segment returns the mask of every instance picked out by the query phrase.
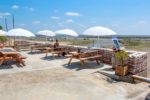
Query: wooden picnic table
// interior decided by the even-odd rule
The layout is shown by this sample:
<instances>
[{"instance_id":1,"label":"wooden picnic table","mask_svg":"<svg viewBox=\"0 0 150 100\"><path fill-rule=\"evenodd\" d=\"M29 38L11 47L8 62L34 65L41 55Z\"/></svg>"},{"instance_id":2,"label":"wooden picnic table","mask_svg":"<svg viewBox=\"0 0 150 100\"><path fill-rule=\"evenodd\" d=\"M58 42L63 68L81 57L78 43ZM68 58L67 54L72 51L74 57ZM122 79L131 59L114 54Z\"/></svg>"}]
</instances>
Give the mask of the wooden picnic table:
<instances>
[{"instance_id":1,"label":"wooden picnic table","mask_svg":"<svg viewBox=\"0 0 150 100\"><path fill-rule=\"evenodd\" d=\"M30 51L32 52L34 50L38 50L42 52L47 50L45 49L48 48L52 47L52 45L50 44L39 44L41 45L38 44L36 45L31 46Z\"/></svg>"},{"instance_id":2,"label":"wooden picnic table","mask_svg":"<svg viewBox=\"0 0 150 100\"><path fill-rule=\"evenodd\" d=\"M24 59L26 59L26 57L24 57L18 52L12 48L3 48L5 49L1 49L0 52L1 56L0 54L0 63L1 65L4 61L9 60L14 60L19 63L21 63L24 67L25 65L25 64L23 60Z\"/></svg>"},{"instance_id":3,"label":"wooden picnic table","mask_svg":"<svg viewBox=\"0 0 150 100\"><path fill-rule=\"evenodd\" d=\"M45 57L47 57L48 53L54 51L54 48L48 47L44 48L46 49L46 53Z\"/></svg>"},{"instance_id":4,"label":"wooden picnic table","mask_svg":"<svg viewBox=\"0 0 150 100\"><path fill-rule=\"evenodd\" d=\"M31 47L30 51L33 52L33 50L37 50L42 51L40 52L46 51L46 47L40 47L36 46L38 47L34 46L36 47Z\"/></svg>"},{"instance_id":5,"label":"wooden picnic table","mask_svg":"<svg viewBox=\"0 0 150 100\"><path fill-rule=\"evenodd\" d=\"M94 59L99 66L99 61L101 56L102 57L100 54L99 56L97 51L93 51L89 50L91 51L79 52L81 53L75 52L70 52L71 55L69 60L68 64L71 64L72 59L76 59L80 60L81 65L84 65L84 61L88 60L89 61L94 61Z\"/></svg>"},{"instance_id":6,"label":"wooden picnic table","mask_svg":"<svg viewBox=\"0 0 150 100\"><path fill-rule=\"evenodd\" d=\"M54 54L57 54L59 57L63 52L67 52L65 53L69 52L68 48L64 47L51 48L49 47L50 48L45 48L46 50L46 58L49 52L51 52L54 58Z\"/></svg>"}]
</instances>

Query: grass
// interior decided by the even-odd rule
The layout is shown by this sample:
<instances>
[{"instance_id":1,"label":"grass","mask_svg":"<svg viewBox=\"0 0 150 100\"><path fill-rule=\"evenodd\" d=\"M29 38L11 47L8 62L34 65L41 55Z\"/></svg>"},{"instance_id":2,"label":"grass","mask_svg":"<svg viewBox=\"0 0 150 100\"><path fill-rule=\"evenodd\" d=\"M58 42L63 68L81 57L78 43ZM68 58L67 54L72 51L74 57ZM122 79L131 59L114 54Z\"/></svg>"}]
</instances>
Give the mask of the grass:
<instances>
[{"instance_id":1,"label":"grass","mask_svg":"<svg viewBox=\"0 0 150 100\"><path fill-rule=\"evenodd\" d=\"M95 42L92 40L86 39L88 40L80 39L69 39L65 40L63 39L58 41L63 42L68 42L68 44L73 45L84 45L89 44Z\"/></svg>"},{"instance_id":2,"label":"grass","mask_svg":"<svg viewBox=\"0 0 150 100\"><path fill-rule=\"evenodd\" d=\"M0 42L5 42L7 39L5 36L0 36Z\"/></svg>"},{"instance_id":3,"label":"grass","mask_svg":"<svg viewBox=\"0 0 150 100\"><path fill-rule=\"evenodd\" d=\"M150 49L150 41L144 40L133 40L127 39L122 42L124 42L123 45L125 48L133 50L145 50L146 51Z\"/></svg>"}]
</instances>

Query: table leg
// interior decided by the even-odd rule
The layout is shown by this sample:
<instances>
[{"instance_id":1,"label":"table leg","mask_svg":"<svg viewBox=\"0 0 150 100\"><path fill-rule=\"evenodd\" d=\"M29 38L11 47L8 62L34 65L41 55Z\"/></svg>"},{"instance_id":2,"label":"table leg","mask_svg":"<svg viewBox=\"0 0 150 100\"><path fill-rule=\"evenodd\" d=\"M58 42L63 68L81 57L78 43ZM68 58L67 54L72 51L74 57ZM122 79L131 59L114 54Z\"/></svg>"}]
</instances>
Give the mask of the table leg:
<instances>
[{"instance_id":1,"label":"table leg","mask_svg":"<svg viewBox=\"0 0 150 100\"><path fill-rule=\"evenodd\" d=\"M25 63L26 62L22 59L20 59L20 63L24 66L26 66Z\"/></svg>"},{"instance_id":2,"label":"table leg","mask_svg":"<svg viewBox=\"0 0 150 100\"><path fill-rule=\"evenodd\" d=\"M0 65L2 65L4 60L5 59L1 59L0 61Z\"/></svg>"},{"instance_id":3,"label":"table leg","mask_svg":"<svg viewBox=\"0 0 150 100\"><path fill-rule=\"evenodd\" d=\"M73 58L74 57L70 57L68 64L71 64L71 62Z\"/></svg>"},{"instance_id":4,"label":"table leg","mask_svg":"<svg viewBox=\"0 0 150 100\"><path fill-rule=\"evenodd\" d=\"M84 65L84 60L80 60L81 67L82 66Z\"/></svg>"},{"instance_id":5,"label":"table leg","mask_svg":"<svg viewBox=\"0 0 150 100\"><path fill-rule=\"evenodd\" d=\"M33 49L31 49L30 51L32 54Z\"/></svg>"},{"instance_id":6,"label":"table leg","mask_svg":"<svg viewBox=\"0 0 150 100\"><path fill-rule=\"evenodd\" d=\"M97 65L101 65L100 64L97 58L96 61Z\"/></svg>"},{"instance_id":7,"label":"table leg","mask_svg":"<svg viewBox=\"0 0 150 100\"><path fill-rule=\"evenodd\" d=\"M22 64L24 67L25 65L25 60L24 62L23 58L19 57L16 57L15 59L17 63Z\"/></svg>"},{"instance_id":8,"label":"table leg","mask_svg":"<svg viewBox=\"0 0 150 100\"><path fill-rule=\"evenodd\" d=\"M47 57L48 53L48 51L46 51L46 53L45 57Z\"/></svg>"}]
</instances>

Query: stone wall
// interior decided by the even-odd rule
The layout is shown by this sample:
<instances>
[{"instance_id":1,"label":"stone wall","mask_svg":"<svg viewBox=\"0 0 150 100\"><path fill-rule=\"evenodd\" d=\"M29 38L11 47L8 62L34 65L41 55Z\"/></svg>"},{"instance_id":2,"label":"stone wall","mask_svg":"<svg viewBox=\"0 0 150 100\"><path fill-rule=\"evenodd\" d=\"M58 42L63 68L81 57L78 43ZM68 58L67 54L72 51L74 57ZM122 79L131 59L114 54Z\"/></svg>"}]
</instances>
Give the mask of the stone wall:
<instances>
[{"instance_id":1,"label":"stone wall","mask_svg":"<svg viewBox=\"0 0 150 100\"><path fill-rule=\"evenodd\" d=\"M147 70L147 65L148 53L146 52L128 51L127 51L129 54L128 64L129 68L129 73L133 74L137 74ZM99 50L99 54L103 55L102 56L101 61L102 61L107 64L109 64L113 66L114 66L119 63L114 57L113 54L113 50L111 49L103 48L99 48L101 49L97 49Z\"/></svg>"}]
</instances>

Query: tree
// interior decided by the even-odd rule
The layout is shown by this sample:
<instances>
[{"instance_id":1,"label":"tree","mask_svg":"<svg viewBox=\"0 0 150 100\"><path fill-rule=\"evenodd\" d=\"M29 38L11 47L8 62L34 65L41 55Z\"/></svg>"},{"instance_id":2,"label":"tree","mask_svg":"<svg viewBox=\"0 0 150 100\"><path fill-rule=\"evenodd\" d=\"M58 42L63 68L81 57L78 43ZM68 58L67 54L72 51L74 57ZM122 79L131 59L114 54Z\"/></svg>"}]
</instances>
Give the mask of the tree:
<instances>
[{"instance_id":1,"label":"tree","mask_svg":"<svg viewBox=\"0 0 150 100\"><path fill-rule=\"evenodd\" d=\"M2 26L0 24L0 30L2 30Z\"/></svg>"},{"instance_id":2,"label":"tree","mask_svg":"<svg viewBox=\"0 0 150 100\"><path fill-rule=\"evenodd\" d=\"M7 39L5 36L0 36L0 42L5 42ZM2 30L3 29L1 25L0 26L0 30Z\"/></svg>"},{"instance_id":3,"label":"tree","mask_svg":"<svg viewBox=\"0 0 150 100\"><path fill-rule=\"evenodd\" d=\"M0 42L5 42L7 40L6 36L0 36Z\"/></svg>"}]
</instances>

